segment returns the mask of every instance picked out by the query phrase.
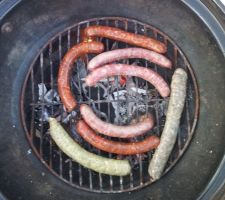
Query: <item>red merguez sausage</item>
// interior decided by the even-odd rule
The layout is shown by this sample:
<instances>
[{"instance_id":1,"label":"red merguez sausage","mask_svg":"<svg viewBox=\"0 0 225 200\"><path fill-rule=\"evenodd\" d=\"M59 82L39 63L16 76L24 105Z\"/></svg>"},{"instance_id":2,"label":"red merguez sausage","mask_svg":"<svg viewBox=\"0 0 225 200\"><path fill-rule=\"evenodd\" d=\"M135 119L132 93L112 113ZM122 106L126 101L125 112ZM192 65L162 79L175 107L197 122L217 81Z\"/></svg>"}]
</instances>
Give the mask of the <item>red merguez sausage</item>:
<instances>
[{"instance_id":1,"label":"red merguez sausage","mask_svg":"<svg viewBox=\"0 0 225 200\"><path fill-rule=\"evenodd\" d=\"M61 62L60 67L59 65L58 80L58 92L63 104L70 113L77 105L77 103L71 91L70 84L70 78L71 70L73 66L73 64L77 58L84 55L88 53L101 53L104 49L104 47L102 43L93 41L88 43L86 42L81 43L74 46L68 51Z\"/></svg>"},{"instance_id":2,"label":"red merguez sausage","mask_svg":"<svg viewBox=\"0 0 225 200\"><path fill-rule=\"evenodd\" d=\"M87 86L93 86L100 80L104 78L117 75L132 76L136 76L146 80L147 81L153 85L159 92L162 97L166 97L170 94L170 90L168 85L160 75L152 70L147 68L133 65L121 64L109 64L96 69L89 74L85 79Z\"/></svg>"},{"instance_id":3,"label":"red merguez sausage","mask_svg":"<svg viewBox=\"0 0 225 200\"><path fill-rule=\"evenodd\" d=\"M77 131L81 136L85 140L93 146L101 150L111 153L119 154L124 155L131 155L144 153L156 148L159 145L160 141L158 137L154 136L150 136L143 140L144 141L127 143L123 142L117 142L106 139L98 135L82 120L80 120L76 125L76 129Z\"/></svg>"},{"instance_id":4,"label":"red merguez sausage","mask_svg":"<svg viewBox=\"0 0 225 200\"><path fill-rule=\"evenodd\" d=\"M172 64L171 61L164 56L156 52L141 48L127 48L123 49L118 49L102 53L94 57L88 64L88 69L91 71L103 65L117 61L122 59L137 58L145 59L156 64L166 68L171 68Z\"/></svg>"},{"instance_id":5,"label":"red merguez sausage","mask_svg":"<svg viewBox=\"0 0 225 200\"><path fill-rule=\"evenodd\" d=\"M91 128L99 133L109 136L113 137L126 138L134 137L143 134L147 131L151 130L154 124L152 116L145 117L143 120L135 124L124 126L120 126L105 122L98 118L93 111L88 105L84 104L83 103L80 107L81 116L82 116L84 120Z\"/></svg>"},{"instance_id":6,"label":"red merguez sausage","mask_svg":"<svg viewBox=\"0 0 225 200\"><path fill-rule=\"evenodd\" d=\"M84 29L82 37L83 37L83 40L90 41L94 38L97 37L103 37L119 41L130 44L131 45L137 46L152 50L159 53L164 53L167 51L167 47L163 43L156 40L152 38L145 36L128 32L122 30L117 28L105 26L101 26L98 25L94 26L90 26Z\"/></svg>"}]
</instances>

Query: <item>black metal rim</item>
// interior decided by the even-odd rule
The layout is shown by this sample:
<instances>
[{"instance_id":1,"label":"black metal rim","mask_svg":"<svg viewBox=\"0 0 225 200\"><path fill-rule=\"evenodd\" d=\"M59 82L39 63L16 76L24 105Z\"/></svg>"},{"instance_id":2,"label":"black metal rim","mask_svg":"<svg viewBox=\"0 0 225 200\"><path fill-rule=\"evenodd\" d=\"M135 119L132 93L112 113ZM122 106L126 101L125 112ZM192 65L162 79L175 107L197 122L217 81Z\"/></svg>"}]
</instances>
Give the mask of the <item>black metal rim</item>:
<instances>
[{"instance_id":1,"label":"black metal rim","mask_svg":"<svg viewBox=\"0 0 225 200\"><path fill-rule=\"evenodd\" d=\"M200 199L210 199L212 196L212 194L218 193L223 184L224 186L225 174L225 158L224 158L220 165L211 182L208 186L207 188L202 194ZM215 30L210 28L208 21L213 20L215 20L212 15L209 14L210 11L208 10L206 11L203 3L199 1L196 2L197 6L195 4L194 5L192 1L182 0L182 2L186 4L196 15L202 19L209 28L212 33L217 36L216 38L218 43L219 43L218 38L220 34L221 37L221 30L217 29ZM15 6L21 2L21 0L16 0L10 5L10 9L8 9L6 10L5 8L1 10L2 11L0 15L1 17L1 19L9 13ZM2 6L8 0L2 0L1 4L0 5ZM224 52L225 46L224 44L221 44L223 52ZM223 36L221 40L225 41L225 36ZM207 193L207 197L203 195ZM219 25L218 22L216 22L217 26ZM213 184L213 182L215 182L218 184ZM0 198L4 199L6 198L2 197ZM224 8L219 8L222 9Z\"/></svg>"}]
</instances>

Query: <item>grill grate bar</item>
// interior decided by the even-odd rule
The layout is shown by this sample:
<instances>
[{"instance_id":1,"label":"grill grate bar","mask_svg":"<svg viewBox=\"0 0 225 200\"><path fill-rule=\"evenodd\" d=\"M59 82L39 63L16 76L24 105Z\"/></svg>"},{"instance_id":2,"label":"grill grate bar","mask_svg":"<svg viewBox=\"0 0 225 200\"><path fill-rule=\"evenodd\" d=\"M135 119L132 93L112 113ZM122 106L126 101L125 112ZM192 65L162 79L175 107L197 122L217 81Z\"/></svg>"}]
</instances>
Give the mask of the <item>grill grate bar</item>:
<instances>
[{"instance_id":1,"label":"grill grate bar","mask_svg":"<svg viewBox=\"0 0 225 200\"><path fill-rule=\"evenodd\" d=\"M92 177L92 173L90 169L88 169L89 175L89 187L92 191L93 187L93 182Z\"/></svg>"},{"instance_id":2,"label":"grill grate bar","mask_svg":"<svg viewBox=\"0 0 225 200\"><path fill-rule=\"evenodd\" d=\"M164 37L163 41L166 47L168 48L168 38L164 36L163 39ZM164 72L165 81L166 80L168 80L168 72L167 71L169 70L165 69ZM165 56L170 57L168 55ZM173 67L173 66L172 65L172 67Z\"/></svg>"},{"instance_id":3,"label":"grill grate bar","mask_svg":"<svg viewBox=\"0 0 225 200\"><path fill-rule=\"evenodd\" d=\"M72 171L73 167L73 163L71 159L69 159L69 182L72 183L73 181L73 169Z\"/></svg>"},{"instance_id":4,"label":"grill grate bar","mask_svg":"<svg viewBox=\"0 0 225 200\"><path fill-rule=\"evenodd\" d=\"M72 183L73 183L73 163L72 159L69 159L69 182ZM67 34L67 49L68 51L71 47L71 29L68 29ZM73 121L70 121L70 127L72 127L74 125Z\"/></svg>"},{"instance_id":5,"label":"grill grate bar","mask_svg":"<svg viewBox=\"0 0 225 200\"><path fill-rule=\"evenodd\" d=\"M62 59L62 36L63 35L59 34L58 41L58 47L59 57L59 61L63 60Z\"/></svg>"},{"instance_id":6,"label":"grill grate bar","mask_svg":"<svg viewBox=\"0 0 225 200\"><path fill-rule=\"evenodd\" d=\"M50 76L51 88L53 91L54 87L54 83L53 68L52 53L52 42L50 42L49 46L49 50L48 54L49 58L50 72ZM49 165L52 169L52 139L50 139L49 142ZM54 95L52 91L52 97L51 97L52 99L51 112L52 117L54 113L53 106L53 95Z\"/></svg>"},{"instance_id":7,"label":"grill grate bar","mask_svg":"<svg viewBox=\"0 0 225 200\"><path fill-rule=\"evenodd\" d=\"M192 132L191 131L190 121L190 117L189 108L188 110L189 105L188 98L186 98L186 106L185 104L186 108L186 116L187 120L188 124L187 122L188 133ZM188 89L190 89L189 86ZM189 92L188 90L187 92Z\"/></svg>"},{"instance_id":8,"label":"grill grate bar","mask_svg":"<svg viewBox=\"0 0 225 200\"><path fill-rule=\"evenodd\" d=\"M34 109L32 109L31 116L30 131L29 138L32 142L33 140L34 130L35 122L34 124L35 113ZM31 78L31 88L32 98L32 102L35 102L35 96L34 81L34 71L32 67L30 74Z\"/></svg>"},{"instance_id":9,"label":"grill grate bar","mask_svg":"<svg viewBox=\"0 0 225 200\"><path fill-rule=\"evenodd\" d=\"M59 162L59 174L62 178L63 176L63 165L62 152L60 148L58 148ZM59 60L62 60L62 36L63 35L59 34L58 41L59 44L58 44ZM61 116L63 116L64 109L65 108L61 107Z\"/></svg>"},{"instance_id":10,"label":"grill grate bar","mask_svg":"<svg viewBox=\"0 0 225 200\"><path fill-rule=\"evenodd\" d=\"M127 101L123 99L112 100L106 99L108 100L96 100L94 101L90 100L84 101L86 100L79 100L78 103L81 104L85 103L88 104L95 103L93 104L100 103L109 103L116 102L121 103ZM50 104L52 103L42 102L39 102L35 103L30 103L30 106L37 107L41 106L44 105L42 106L58 105L62 105L62 103L54 103ZM152 99L146 100L147 103L155 103L156 101L160 102L165 101L169 101L169 99L167 98L163 99L159 98L156 98ZM136 100L129 99L129 103L136 102ZM151 89L152 93L156 93L155 91L157 90L152 90ZM148 105L148 107L152 107L154 106Z\"/></svg>"},{"instance_id":11,"label":"grill grate bar","mask_svg":"<svg viewBox=\"0 0 225 200\"><path fill-rule=\"evenodd\" d=\"M40 56L40 66L41 76L41 80L42 86L41 84L42 89L41 102L44 102L44 75L43 66L44 68L43 64L44 66L43 59L43 53L41 53ZM39 148L41 158L43 155L43 138L44 132L43 127L44 123L42 122L44 122L43 113L41 116L41 122L40 126L41 124L40 139L40 146ZM42 114L44 111L44 107L42 104L41 109Z\"/></svg>"},{"instance_id":12,"label":"grill grate bar","mask_svg":"<svg viewBox=\"0 0 225 200\"><path fill-rule=\"evenodd\" d=\"M159 115L158 111L159 107L159 102L160 101L156 100L156 104L154 105L156 105L155 109L156 121L157 126L156 127L157 136L160 136L160 128ZM157 33L154 29L153 31L153 34L155 39L157 40ZM155 63L153 63L155 73L156 72L158 72L158 71L157 67ZM159 94L156 90L156 99L157 99L161 98L159 96Z\"/></svg>"},{"instance_id":13,"label":"grill grate bar","mask_svg":"<svg viewBox=\"0 0 225 200\"><path fill-rule=\"evenodd\" d=\"M179 150L178 154L179 153L180 154L182 147L182 140L181 142L182 138L181 131L178 131L177 142ZM174 59L173 57L175 67L177 68L178 62L178 54L179 56L178 51L175 47L174 52ZM170 161L172 162L173 161L172 156L171 157ZM186 108L186 105L185 106Z\"/></svg>"},{"instance_id":14,"label":"grill grate bar","mask_svg":"<svg viewBox=\"0 0 225 200\"><path fill-rule=\"evenodd\" d=\"M82 186L83 182L82 170L82 166L78 163L78 167L79 181L79 185ZM80 25L78 25L77 32L77 41L76 39L77 45L80 41ZM77 74L79 81L80 79L80 71L81 70L77 69ZM78 84L80 92L82 91L81 86L80 80L79 82L78 80ZM89 181L89 189L91 184L92 185L93 184ZM90 170L89 173L89 180L91 180L93 179L90 179ZM78 63L76 63L76 67L78 68ZM80 93L81 98L82 100L82 94Z\"/></svg>"},{"instance_id":15,"label":"grill grate bar","mask_svg":"<svg viewBox=\"0 0 225 200\"><path fill-rule=\"evenodd\" d=\"M67 32L67 49L68 51L71 47L71 30L70 28Z\"/></svg>"},{"instance_id":16,"label":"grill grate bar","mask_svg":"<svg viewBox=\"0 0 225 200\"><path fill-rule=\"evenodd\" d=\"M141 186L143 183L143 165L141 157L141 155L136 155L138 156L139 172L139 180ZM139 81L140 80L136 77L135 76L135 81L136 93L138 93ZM134 33L137 34L138 34L138 30L137 23L134 23ZM140 116L139 115L138 109L136 109L136 119L139 119ZM136 107L138 106L138 102L136 98ZM141 137L142 141L144 138L142 135ZM135 140L136 141L137 141L136 137Z\"/></svg>"},{"instance_id":17,"label":"grill grate bar","mask_svg":"<svg viewBox=\"0 0 225 200\"><path fill-rule=\"evenodd\" d=\"M99 188L101 192L103 190L102 179L102 174L101 173L97 173L99 174ZM98 84L97 91L97 97L98 101L100 100L100 89ZM98 105L97 103L98 107L98 110L101 110L100 103L98 102ZM98 151L98 155L101 155L101 151L99 149Z\"/></svg>"},{"instance_id":18,"label":"grill grate bar","mask_svg":"<svg viewBox=\"0 0 225 200\"><path fill-rule=\"evenodd\" d=\"M109 176L110 189L108 190L113 191L113 184L114 184L112 175ZM109 158L112 158L112 154L110 152L109 154Z\"/></svg>"},{"instance_id":19,"label":"grill grate bar","mask_svg":"<svg viewBox=\"0 0 225 200\"><path fill-rule=\"evenodd\" d=\"M107 112L108 110L107 114L108 113L107 117L108 117L107 121L109 121L111 113L110 106L109 91L108 89L107 92ZM110 183L109 190L112 191L113 191L113 187L114 181L113 183L113 178L110 174L109 179L109 185ZM106 50L109 51L109 39L106 39ZM110 25L109 24L109 22L107 19L106 21L106 26ZM109 86L110 82L109 84L109 79L107 76L107 83ZM109 158L112 158L112 154L110 152L109 154Z\"/></svg>"},{"instance_id":20,"label":"grill grate bar","mask_svg":"<svg viewBox=\"0 0 225 200\"><path fill-rule=\"evenodd\" d=\"M79 164L78 165L79 180L79 185L82 186L83 182L82 169L81 165Z\"/></svg>"},{"instance_id":21,"label":"grill grate bar","mask_svg":"<svg viewBox=\"0 0 225 200\"><path fill-rule=\"evenodd\" d=\"M150 102L147 101L147 97L145 100L146 110L146 116L148 113L148 109L149 105L147 104ZM145 79L145 87L144 87L146 91L149 91L149 88L148 83ZM145 25L144 27L144 35L147 36L147 31L148 29ZM148 63L145 59L145 67L148 68ZM152 101L152 99L149 100Z\"/></svg>"},{"instance_id":22,"label":"grill grate bar","mask_svg":"<svg viewBox=\"0 0 225 200\"><path fill-rule=\"evenodd\" d=\"M177 68L177 55L178 53L177 48L174 48L174 50L173 55L174 53L173 59L174 63L174 67Z\"/></svg>"},{"instance_id":23,"label":"grill grate bar","mask_svg":"<svg viewBox=\"0 0 225 200\"><path fill-rule=\"evenodd\" d=\"M191 124L190 116L189 107L189 103L188 94L193 92L192 91L192 90L190 82L189 84L190 80L188 78L187 83L187 95L185 103L186 109L187 126L187 128L189 137L191 133L191 126L190 122ZM188 65L189 65L185 59L184 63L185 61L185 66L187 72L188 69Z\"/></svg>"},{"instance_id":24,"label":"grill grate bar","mask_svg":"<svg viewBox=\"0 0 225 200\"><path fill-rule=\"evenodd\" d=\"M129 179L130 182L129 187L131 188L135 187L134 186L133 180L134 182L133 175L133 171L131 171ZM128 117L129 116L131 115L129 107L130 107L129 104L131 102L130 99L126 98L127 113ZM128 22L126 21L124 21L124 30L127 31L128 31ZM129 64L129 59L127 59L125 60L124 61L125 64ZM129 156L130 161L132 158L132 156ZM126 48L128 48L128 44L126 44ZM132 77L127 77L127 79L129 79Z\"/></svg>"},{"instance_id":25,"label":"grill grate bar","mask_svg":"<svg viewBox=\"0 0 225 200\"><path fill-rule=\"evenodd\" d=\"M116 76L116 81L115 79L116 83L117 91L117 95L119 98L119 91L120 83L119 78L120 80L121 76ZM119 179L120 186L120 190L123 190L123 176L120 176L120 181ZM119 25L118 20L115 20L115 27L119 28L118 27ZM117 102L117 112L119 109L119 105ZM116 47L118 48L118 42L114 42L116 43ZM118 124L121 125L120 121L120 119ZM121 139L119 138L120 143L121 141Z\"/></svg>"},{"instance_id":26,"label":"grill grate bar","mask_svg":"<svg viewBox=\"0 0 225 200\"><path fill-rule=\"evenodd\" d=\"M88 168L89 178L89 188L93 188L92 172L90 169L89 170ZM87 54L85 57L86 60L85 60L88 64L89 59ZM88 149L91 150L91 146L92 145L88 144ZM91 91L89 87L89 93L91 96ZM80 37L80 32L81 32L79 29L79 39ZM89 24L89 22L87 25L88 28ZM79 85L81 85L80 82L79 80ZM79 43L79 40L78 41ZM83 97L82 98L83 100Z\"/></svg>"},{"instance_id":27,"label":"grill grate bar","mask_svg":"<svg viewBox=\"0 0 225 200\"><path fill-rule=\"evenodd\" d=\"M62 164L63 160L62 157L62 152L60 148L58 148L59 162L59 173L60 177L62 177L63 171L63 162ZM62 59L62 36L63 35L59 34L58 41L58 53L59 51L58 57L59 55L58 60L61 61ZM62 106L61 111L61 116L63 116L64 109Z\"/></svg>"},{"instance_id":28,"label":"grill grate bar","mask_svg":"<svg viewBox=\"0 0 225 200\"><path fill-rule=\"evenodd\" d=\"M81 100L83 100L82 89L81 85L81 81L79 81L78 82L79 92L81 95L80 94ZM80 26L78 26L77 33L77 45L80 41ZM79 80L80 80L80 71L81 70L77 69L77 75ZM79 68L80 66L79 67L77 62L76 64L76 68Z\"/></svg>"}]
</instances>

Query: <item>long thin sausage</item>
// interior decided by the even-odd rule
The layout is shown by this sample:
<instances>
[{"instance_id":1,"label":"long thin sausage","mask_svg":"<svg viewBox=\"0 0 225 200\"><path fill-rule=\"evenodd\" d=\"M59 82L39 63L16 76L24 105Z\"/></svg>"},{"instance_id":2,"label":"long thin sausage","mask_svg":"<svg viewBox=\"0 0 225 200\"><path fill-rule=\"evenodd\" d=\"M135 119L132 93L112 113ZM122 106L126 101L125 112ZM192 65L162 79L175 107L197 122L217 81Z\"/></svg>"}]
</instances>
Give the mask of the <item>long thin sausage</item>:
<instances>
[{"instance_id":1,"label":"long thin sausage","mask_svg":"<svg viewBox=\"0 0 225 200\"><path fill-rule=\"evenodd\" d=\"M93 111L88 105L84 104L83 103L80 107L80 111L82 116L84 120L91 128L100 133L106 135L113 137L126 138L134 137L140 135L144 134L147 131L151 130L154 124L153 119L151 116L149 116L145 118L141 121L135 124L124 126L120 126L105 122L98 118Z\"/></svg>"},{"instance_id":2,"label":"long thin sausage","mask_svg":"<svg viewBox=\"0 0 225 200\"><path fill-rule=\"evenodd\" d=\"M63 104L70 113L77 105L76 99L74 97L71 91L70 84L70 79L71 69L73 68L73 64L77 58L88 53L101 53L104 49L104 47L102 43L93 41L94 42L84 42L76 45L71 48L66 54L61 62L60 67L59 65L58 80L58 92Z\"/></svg>"},{"instance_id":3,"label":"long thin sausage","mask_svg":"<svg viewBox=\"0 0 225 200\"><path fill-rule=\"evenodd\" d=\"M82 37L83 37L83 40L87 41L91 41L96 37L103 37L127 43L131 45L137 46L152 50L159 53L164 53L167 51L167 47L163 43L156 40L152 38L141 35L128 32L122 30L118 28L97 25L95 26L90 26L84 29Z\"/></svg>"},{"instance_id":4,"label":"long thin sausage","mask_svg":"<svg viewBox=\"0 0 225 200\"><path fill-rule=\"evenodd\" d=\"M160 75L152 70L147 68L133 65L121 64L108 64L110 65L105 65L92 71L85 79L87 86L93 86L100 80L104 78L117 75L132 76L136 76L141 78L144 79L152 84L159 92L162 97L166 97L170 94L170 90L168 85Z\"/></svg>"},{"instance_id":5,"label":"long thin sausage","mask_svg":"<svg viewBox=\"0 0 225 200\"><path fill-rule=\"evenodd\" d=\"M160 140L157 136L150 136L143 140L144 141L127 143L123 142L117 142L106 139L98 135L82 120L80 120L76 125L76 129L79 134L89 143L93 146L99 149L107 152L112 153L123 155L131 155L144 153L156 148L159 144Z\"/></svg>"},{"instance_id":6,"label":"long thin sausage","mask_svg":"<svg viewBox=\"0 0 225 200\"><path fill-rule=\"evenodd\" d=\"M156 52L141 48L126 48L124 49L118 49L110 51L105 52L98 55L93 58L88 64L88 69L91 71L95 70L94 69L106 64L110 63L123 59L136 58L145 59L156 64L161 66L165 68L171 68L172 64L170 60L164 56Z\"/></svg>"},{"instance_id":7,"label":"long thin sausage","mask_svg":"<svg viewBox=\"0 0 225 200\"><path fill-rule=\"evenodd\" d=\"M131 166L127 160L118 160L106 158L99 156L89 152L84 149L72 139L69 135L57 121L53 118L49 118L50 128L50 134L52 138L61 150L68 156L83 166L93 170L100 173L111 175L120 176L124 176L129 174L131 170Z\"/></svg>"},{"instance_id":8,"label":"long thin sausage","mask_svg":"<svg viewBox=\"0 0 225 200\"><path fill-rule=\"evenodd\" d=\"M175 72L172 78L171 89L171 94L169 102L167 114L166 119L165 126L163 130L160 143L153 157L150 162L148 172L149 170L149 174L153 181L154 181L160 178L168 160L174 146L177 136L181 116L184 106L186 94L186 88L187 76L186 72L182 69L178 68Z\"/></svg>"}]
</instances>

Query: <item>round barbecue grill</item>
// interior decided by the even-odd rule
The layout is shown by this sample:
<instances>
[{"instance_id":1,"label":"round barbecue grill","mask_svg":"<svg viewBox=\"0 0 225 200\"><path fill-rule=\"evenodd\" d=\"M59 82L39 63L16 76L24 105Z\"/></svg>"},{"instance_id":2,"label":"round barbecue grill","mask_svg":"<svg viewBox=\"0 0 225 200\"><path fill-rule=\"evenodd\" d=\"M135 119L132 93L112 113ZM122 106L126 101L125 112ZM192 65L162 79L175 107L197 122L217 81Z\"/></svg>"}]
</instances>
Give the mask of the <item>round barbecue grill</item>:
<instances>
[{"instance_id":1,"label":"round barbecue grill","mask_svg":"<svg viewBox=\"0 0 225 200\"><path fill-rule=\"evenodd\" d=\"M59 64L64 54L74 45L80 42L80 33L82 29L90 25L105 25L120 28L130 32L146 35L154 38L165 43L168 48L167 57L173 61L173 70L168 70L162 69L154 64L139 59L125 60L121 61L130 64L137 63L148 68L152 68L163 76L166 81L170 83L173 72L178 67L182 67L188 72L189 76L187 98L184 112L182 118L176 146L169 160L165 173L171 169L182 155L191 139L197 121L199 104L199 98L196 80L189 63L181 51L169 37L155 28L137 21L125 18L98 18L85 21L68 28L50 40L50 42L43 48L30 68L26 80L24 84L21 102L22 117L25 130L30 144L34 151L51 172L66 182L73 186L90 191L99 192L107 192L111 193L131 191L141 188L151 183L147 170L149 161L153 152L145 154L126 157L119 155L106 154L105 152L101 152L88 144L80 138L78 133L76 133L75 124L79 116L79 109L71 113L67 113L59 99L57 88L57 74ZM90 104L99 116L112 123L123 124L139 118L142 113L150 113L154 114L156 121L156 125L152 131L145 135L154 134L160 136L164 126L167 106L169 98L163 99L153 87L145 81L137 78L133 80L132 77L127 85L135 85L133 94L123 95L124 91L130 92L131 88L124 88L120 83L117 76L113 84L108 79L106 84L100 83L97 88L89 88L84 85L84 79L88 73L86 68L90 55L77 61L75 64L71 80L71 86L74 90L75 96L80 103L86 103ZM80 144L91 152L111 158L120 158L129 159L133 167L132 173L128 176L124 177L115 177L96 173L81 166L66 156L56 146L49 136L48 129L48 116L52 116L58 118L68 129L70 133ZM121 42L100 38L106 47L106 51L129 46ZM137 92L143 89L146 93L143 95ZM143 136L135 138L137 140L143 139Z\"/></svg>"},{"instance_id":2,"label":"round barbecue grill","mask_svg":"<svg viewBox=\"0 0 225 200\"><path fill-rule=\"evenodd\" d=\"M0 101L2 105L0 133L0 150L3 156L0 160L0 189L11 199L128 199L205 199L209 199L207 193L210 189L203 191L209 183L221 161L224 155L224 135L225 121L223 112L225 103L224 80L225 70L222 66L225 60L221 50L223 45L220 37L214 37L202 22L183 3L170 0L151 1L107 1L103 0L85 1L57 0L53 2L49 1L32 1L19 3L2 21L0 41L2 66L0 72L3 76L0 82L2 92ZM188 73L187 95L175 146L168 161L162 177L157 182L152 182L148 173L148 166L153 154L154 150L147 153L129 156L107 153L97 149L85 141L76 131L75 124L80 118L79 106L71 112L66 111L59 97L57 87L57 77L60 62L68 50L75 45L81 42L81 30L92 25L100 25L114 27L137 34L148 36L164 43L168 50L164 55L172 61L172 69L166 69L142 59L126 59L118 62L131 65L137 65L152 69L161 75L169 85L175 68L182 68ZM140 141L151 135L156 135L160 137L164 127L169 98L162 98L154 87L144 80L134 77L126 77L125 82L118 76L108 78L100 81L96 87L87 87L83 82L88 73L86 64L96 55L90 54L77 59L73 67L70 82L72 91L79 104L89 104L100 119L114 124L125 125L138 121L142 115L152 114L155 120L154 128L142 136L130 139L118 139L105 137L110 140L127 142ZM49 133L48 117L55 117L75 141L90 152L109 158L128 160L132 167L131 174L123 177L111 176L95 172L82 166L64 154L53 141ZM104 38L97 39L104 44L105 51L130 47L128 44Z\"/></svg>"}]
</instances>

